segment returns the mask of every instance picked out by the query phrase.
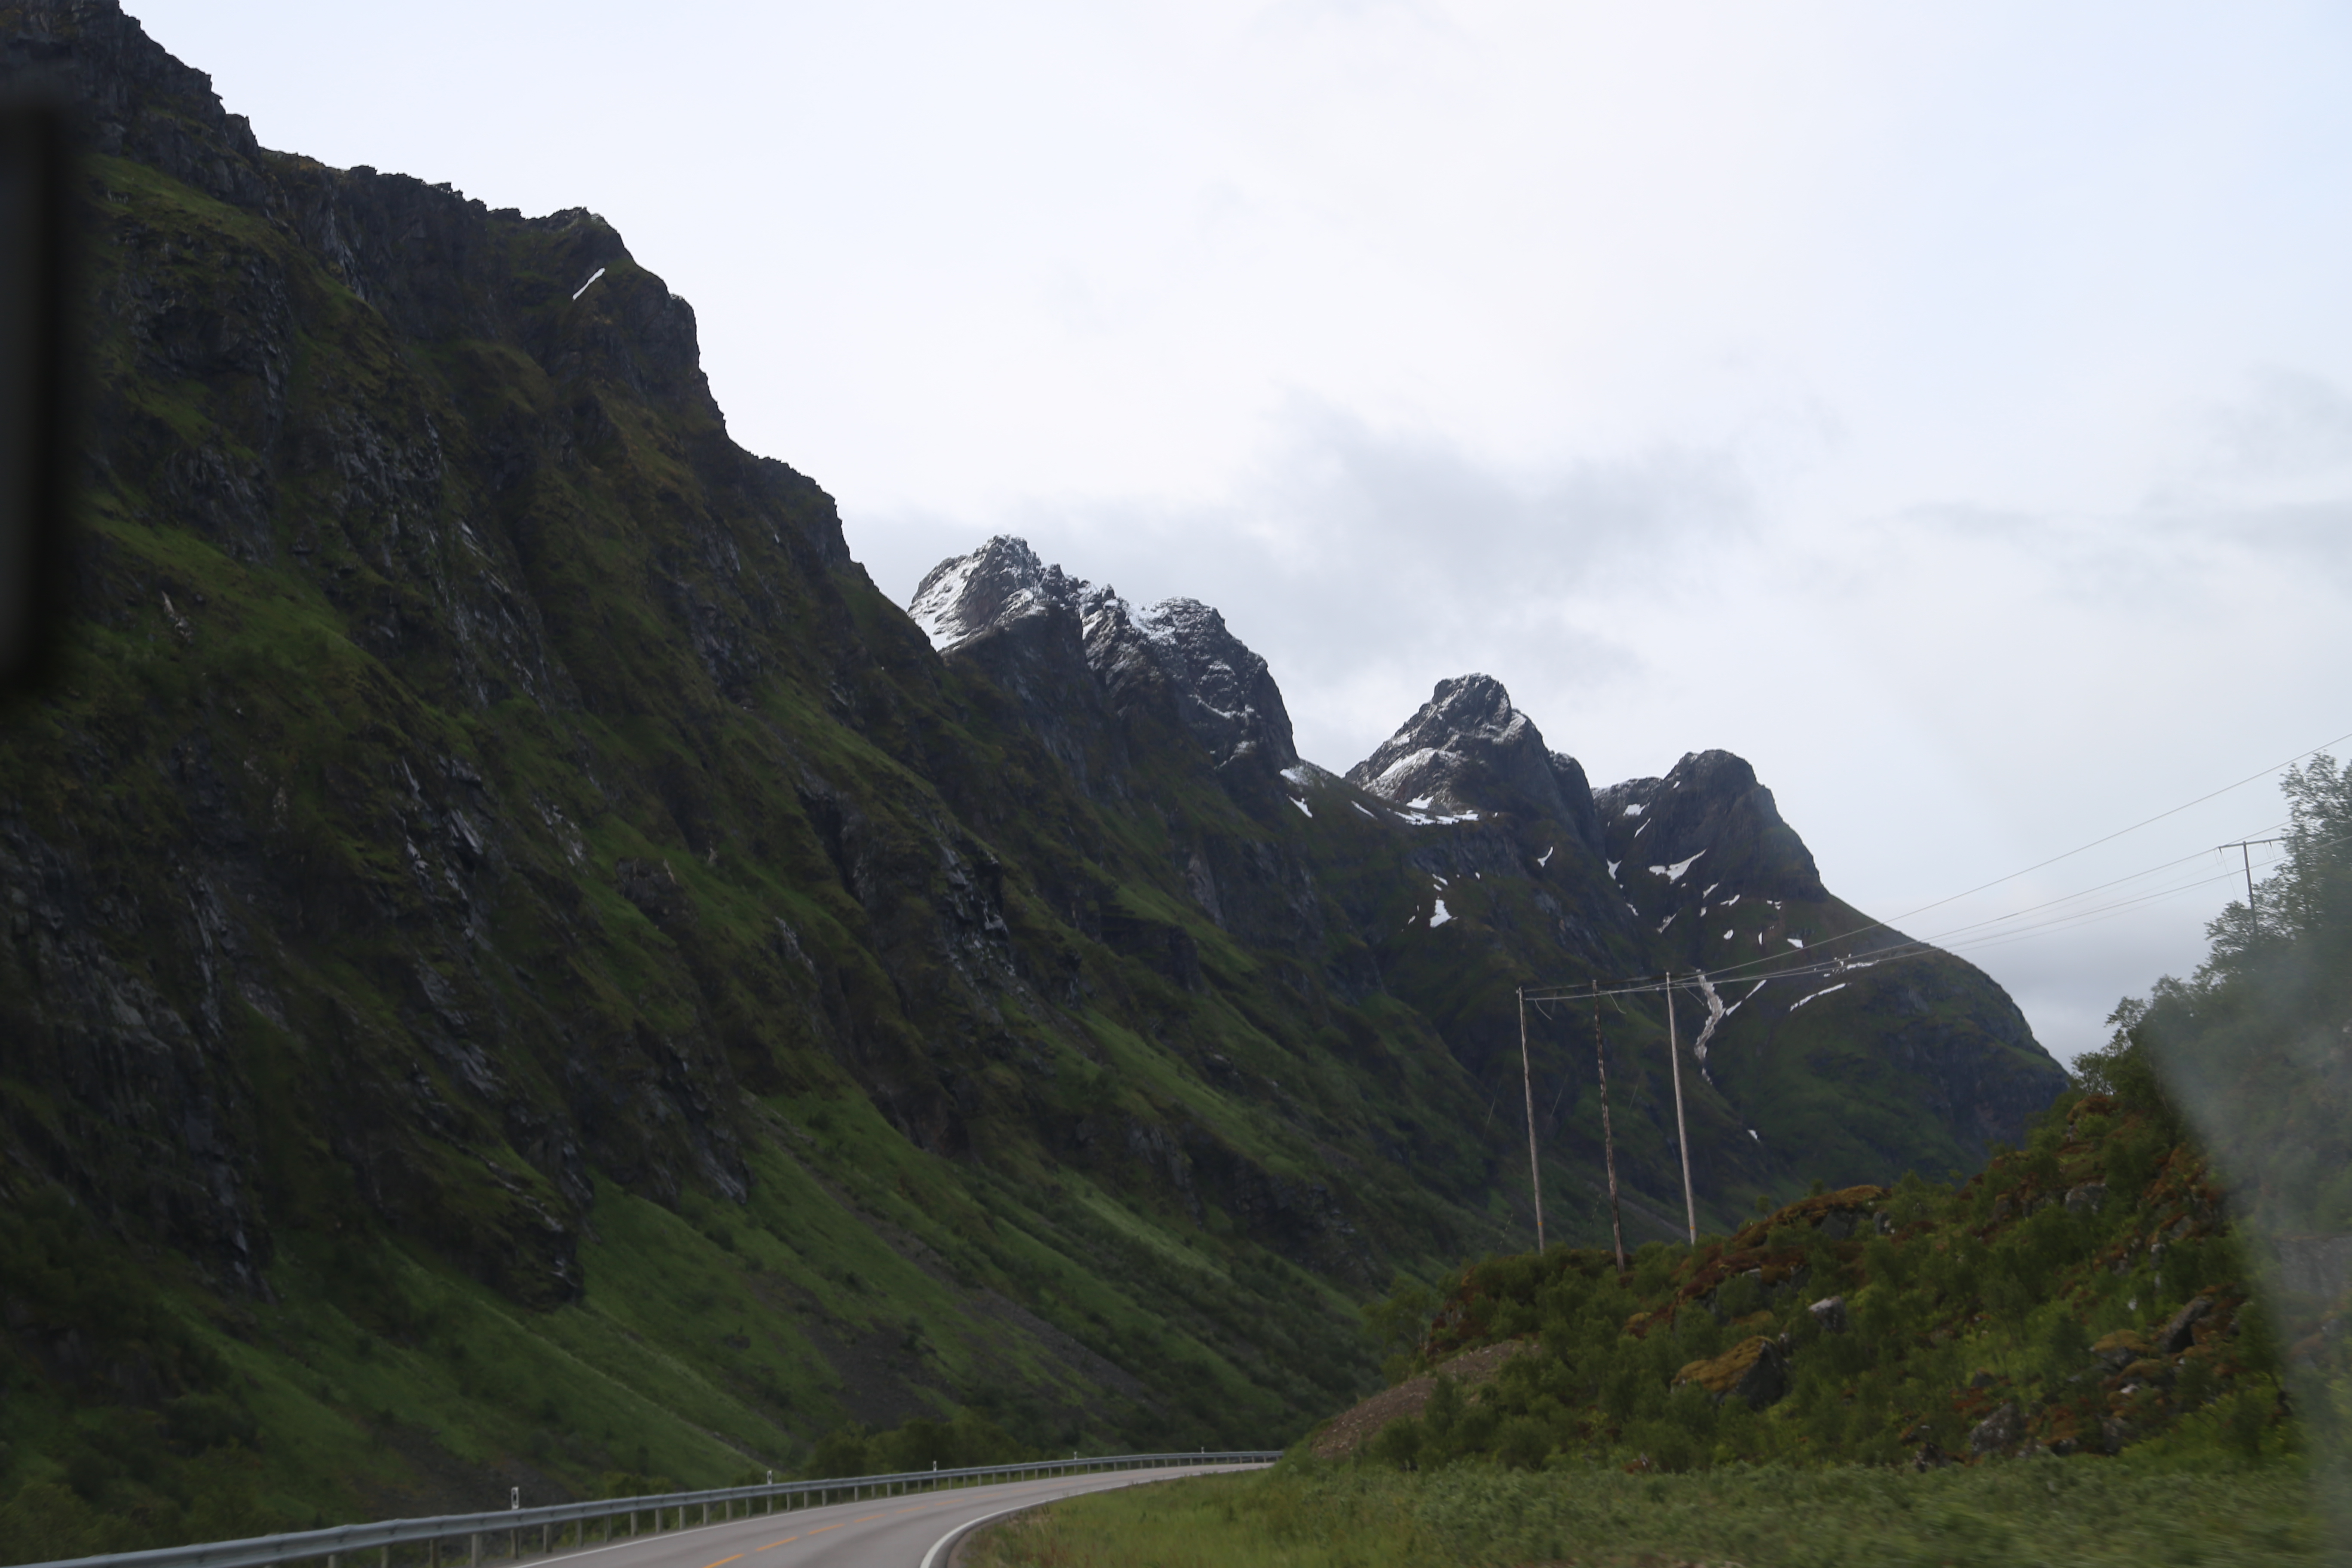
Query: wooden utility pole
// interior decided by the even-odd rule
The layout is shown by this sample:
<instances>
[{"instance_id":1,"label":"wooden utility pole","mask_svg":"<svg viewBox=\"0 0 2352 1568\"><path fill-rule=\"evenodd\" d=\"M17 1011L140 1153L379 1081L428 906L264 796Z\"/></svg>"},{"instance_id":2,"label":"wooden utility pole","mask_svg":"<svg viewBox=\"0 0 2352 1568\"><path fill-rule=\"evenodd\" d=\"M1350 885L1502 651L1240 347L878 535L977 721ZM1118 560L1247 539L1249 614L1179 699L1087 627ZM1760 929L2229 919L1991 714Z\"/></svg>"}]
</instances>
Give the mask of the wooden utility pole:
<instances>
[{"instance_id":1,"label":"wooden utility pole","mask_svg":"<svg viewBox=\"0 0 2352 1568\"><path fill-rule=\"evenodd\" d=\"M1679 1070L1679 1054L1674 1011L1674 977L1670 970L1666 977L1666 994L1669 1026L1669 1047L1683 1179L1685 1194L1686 1223L1690 1245L1696 1247L1696 1218L1683 1094Z\"/></svg>"},{"instance_id":2,"label":"wooden utility pole","mask_svg":"<svg viewBox=\"0 0 2352 1568\"><path fill-rule=\"evenodd\" d=\"M2238 847L2242 849L2242 859L2247 886L2250 923L2255 931L2259 930L2258 906L2256 902L2255 886L2251 876L2251 847L2254 844L2271 845L2285 842L2284 838L2273 837L2257 840L2244 840L2217 847L2221 848Z\"/></svg>"},{"instance_id":3,"label":"wooden utility pole","mask_svg":"<svg viewBox=\"0 0 2352 1568\"><path fill-rule=\"evenodd\" d=\"M1622 1233L1606 1072L1599 1001L1598 978L1592 982L1592 1015L1604 1139L1604 1152L1616 1265L1621 1277L1627 1268Z\"/></svg>"},{"instance_id":4,"label":"wooden utility pole","mask_svg":"<svg viewBox=\"0 0 2352 1568\"><path fill-rule=\"evenodd\" d=\"M1545 1231L1541 1197L1538 1140L1533 1107L1530 1061L1526 1022L1524 985L1517 991L1519 1032L1523 1071L1523 1091L1525 1099L1532 1192L1538 1254L1545 1249Z\"/></svg>"}]
</instances>

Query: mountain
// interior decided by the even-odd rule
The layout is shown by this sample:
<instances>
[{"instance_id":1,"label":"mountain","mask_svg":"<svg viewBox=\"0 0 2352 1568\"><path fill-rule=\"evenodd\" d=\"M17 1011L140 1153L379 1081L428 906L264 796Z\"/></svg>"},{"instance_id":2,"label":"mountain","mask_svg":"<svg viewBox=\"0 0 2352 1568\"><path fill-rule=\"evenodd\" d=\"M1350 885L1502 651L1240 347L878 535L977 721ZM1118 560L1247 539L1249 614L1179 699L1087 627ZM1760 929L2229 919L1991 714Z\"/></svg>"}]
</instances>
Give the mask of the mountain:
<instances>
[{"instance_id":1,"label":"mountain","mask_svg":"<svg viewBox=\"0 0 2352 1568\"><path fill-rule=\"evenodd\" d=\"M919 625L874 587L815 480L733 444L698 366L695 315L590 212L526 217L418 179L273 152L110 0L0 5L0 85L63 93L85 113L88 418L73 649L57 685L0 718L0 1536L35 1558L368 1513L542 1500L635 1478L699 1483L803 1461L829 1429L976 1409L1033 1448L1279 1442L1370 1383L1354 1305L1393 1278L1525 1243L1525 1152L1511 1128L1519 983L1660 969L1668 952L1613 881L1581 774L1546 751L1547 796L1502 725L1455 724L1459 773L1396 799L1299 761L1272 675L1206 605L1129 606L1000 540L924 584ZM2009 1113L1976 1086L2017 1074L1962 1017L2007 1005L1990 981L1950 960L1951 998L1901 1015L1896 965L1795 1016L1748 1003L1710 1048L1724 1087L1694 1091L1692 1148L1711 1221L1832 1166L1973 1163ZM1632 1201L1674 1214L1662 1019L1638 997L1606 1021ZM1585 1025L1552 1019L1536 1038L1549 1192L1586 1193L1599 1161ZM1551 1224L1589 1239L1599 1211L1571 1197ZM1822 935L1845 910L1790 903Z\"/></svg>"},{"instance_id":2,"label":"mountain","mask_svg":"<svg viewBox=\"0 0 2352 1568\"><path fill-rule=\"evenodd\" d=\"M1811 855L1744 760L1718 751L1687 755L1666 775L1592 790L1580 763L1552 747L1496 679L1476 673L1438 682L1429 701L1343 778L1309 764L1250 767L1295 754L1285 706L1266 667L1205 605L1180 599L1140 612L1002 536L928 573L908 607L952 668L972 668L1020 700L1021 721L1079 770L1088 758L1122 799L1138 798L1134 758L1174 759L1161 736L1184 729L1201 744L1190 765L1254 819L1246 849L1209 822L1185 856L1194 903L1213 923L1318 960L1334 984L1376 987L1427 1020L1494 1105L1517 1078L1517 987L1706 970L1739 987L1698 1052L1687 1107L1697 1191L1715 1213L1801 1173L1851 1183L1914 1166L1973 1169L1994 1142L2012 1141L2065 1082L2010 998L1981 971L1871 921L1824 889ZM1620 1133L1654 1230L1681 1207L1671 1084L1648 1069L1666 1050L1663 1016L1613 1012L1610 1022L1633 1049L1618 1090L1633 1118ZM1541 1131L1583 1191L1571 1223L1606 1224L1589 1202L1600 1157L1598 1095L1575 1032L1554 1007L1538 1016L1538 1057L1555 1092Z\"/></svg>"}]
</instances>

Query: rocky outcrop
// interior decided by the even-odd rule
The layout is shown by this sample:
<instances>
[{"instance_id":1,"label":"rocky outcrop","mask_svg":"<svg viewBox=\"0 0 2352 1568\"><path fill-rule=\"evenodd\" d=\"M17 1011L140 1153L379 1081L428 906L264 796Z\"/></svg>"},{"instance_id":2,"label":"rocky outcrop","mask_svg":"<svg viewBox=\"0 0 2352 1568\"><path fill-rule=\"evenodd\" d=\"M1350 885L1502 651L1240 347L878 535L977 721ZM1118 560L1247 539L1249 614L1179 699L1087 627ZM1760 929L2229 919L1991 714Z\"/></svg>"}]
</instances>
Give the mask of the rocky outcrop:
<instances>
[{"instance_id":1,"label":"rocky outcrop","mask_svg":"<svg viewBox=\"0 0 2352 1568\"><path fill-rule=\"evenodd\" d=\"M1711 1394L1717 1403L1736 1399L1759 1411L1780 1400L1788 1392L1788 1367L1785 1349L1777 1339L1751 1335L1716 1357L1685 1365L1673 1379L1675 1385L1695 1384Z\"/></svg>"},{"instance_id":2,"label":"rocky outcrop","mask_svg":"<svg viewBox=\"0 0 2352 1568\"><path fill-rule=\"evenodd\" d=\"M2003 1402L1972 1428L1968 1436L1970 1454L1979 1457L2000 1454L2016 1446L2022 1438L2025 1429L2024 1413L2015 1401Z\"/></svg>"}]
</instances>

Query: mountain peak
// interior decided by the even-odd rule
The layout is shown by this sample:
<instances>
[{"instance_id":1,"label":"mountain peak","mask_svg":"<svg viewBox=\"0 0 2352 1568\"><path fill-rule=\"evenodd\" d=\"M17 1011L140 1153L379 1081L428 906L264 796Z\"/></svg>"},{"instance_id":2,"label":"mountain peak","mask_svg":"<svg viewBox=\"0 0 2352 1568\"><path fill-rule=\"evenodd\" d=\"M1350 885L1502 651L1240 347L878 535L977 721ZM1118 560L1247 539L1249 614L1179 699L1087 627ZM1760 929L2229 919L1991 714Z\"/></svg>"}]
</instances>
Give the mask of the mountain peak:
<instances>
[{"instance_id":1,"label":"mountain peak","mask_svg":"<svg viewBox=\"0 0 2352 1568\"><path fill-rule=\"evenodd\" d=\"M1139 698L1145 686L1165 686L1184 725L1207 746L1220 765L1242 757L1263 757L1278 769L1297 763L1287 710L1265 659L1234 637L1215 607L1188 597L1174 597L1137 610L1108 585L1094 585L1041 560L1025 541L999 534L968 555L945 560L927 574L908 605L908 613L943 655L988 633L1058 610L1070 613L1069 630L1044 633L1080 639L1086 663L1115 705Z\"/></svg>"},{"instance_id":2,"label":"mountain peak","mask_svg":"<svg viewBox=\"0 0 2352 1568\"><path fill-rule=\"evenodd\" d=\"M1514 706L1506 687L1493 677L1475 672L1438 681L1430 699L1386 742L1346 774L1349 782L1384 799L1464 813L1508 811L1558 821L1596 847L1599 841L1588 779L1573 757L1549 751L1533 720Z\"/></svg>"},{"instance_id":3,"label":"mountain peak","mask_svg":"<svg viewBox=\"0 0 2352 1568\"><path fill-rule=\"evenodd\" d=\"M924 576L908 605L908 614L942 653L996 626L1055 606L1074 608L1090 585L1068 576L1058 565L1045 565L1025 541L1013 536L995 535L972 552L941 562Z\"/></svg>"},{"instance_id":4,"label":"mountain peak","mask_svg":"<svg viewBox=\"0 0 2352 1568\"><path fill-rule=\"evenodd\" d=\"M1760 896L1816 900L1827 897L1810 850L1780 815L1771 791L1760 784L1751 764L1729 751L1710 750L1685 754L1665 776L1624 781L1599 792L1594 802L1613 859L1676 862L1703 851L1709 854L1710 875Z\"/></svg>"}]
</instances>

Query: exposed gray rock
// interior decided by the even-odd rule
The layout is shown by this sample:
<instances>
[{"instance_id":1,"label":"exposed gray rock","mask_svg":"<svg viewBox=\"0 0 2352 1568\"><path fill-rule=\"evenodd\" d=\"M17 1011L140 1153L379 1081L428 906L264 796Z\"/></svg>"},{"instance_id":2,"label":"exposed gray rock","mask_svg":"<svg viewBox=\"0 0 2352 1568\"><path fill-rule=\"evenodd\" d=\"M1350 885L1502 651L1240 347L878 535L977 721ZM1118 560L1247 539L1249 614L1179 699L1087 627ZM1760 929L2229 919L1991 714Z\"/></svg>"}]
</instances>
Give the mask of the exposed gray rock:
<instances>
[{"instance_id":1,"label":"exposed gray rock","mask_svg":"<svg viewBox=\"0 0 2352 1568\"><path fill-rule=\"evenodd\" d=\"M1841 1294L1815 1301L1808 1309L1816 1322L1825 1333L1843 1333L1849 1331L1850 1323L1845 1300Z\"/></svg>"},{"instance_id":2,"label":"exposed gray rock","mask_svg":"<svg viewBox=\"0 0 2352 1568\"><path fill-rule=\"evenodd\" d=\"M2193 1346L2195 1325L2210 1312L2213 1304L2211 1296L2200 1295L2188 1302L2176 1313L2158 1337L2158 1347L2162 1353L2175 1355Z\"/></svg>"},{"instance_id":3,"label":"exposed gray rock","mask_svg":"<svg viewBox=\"0 0 2352 1568\"><path fill-rule=\"evenodd\" d=\"M1969 1441L1971 1453L1979 1456L2000 1452L2011 1447L2022 1437L2024 1429L2023 1415L2020 1406L2014 1401L2003 1403L1970 1431Z\"/></svg>"}]
</instances>

